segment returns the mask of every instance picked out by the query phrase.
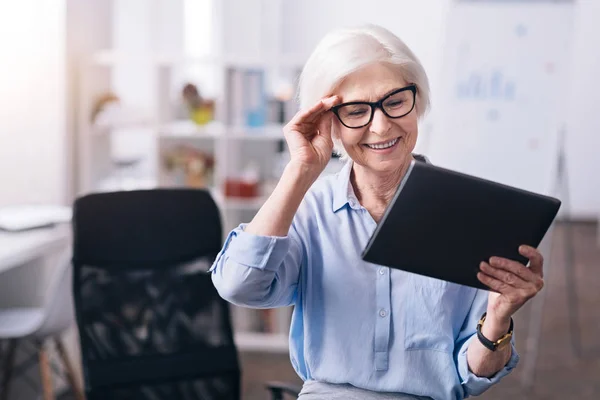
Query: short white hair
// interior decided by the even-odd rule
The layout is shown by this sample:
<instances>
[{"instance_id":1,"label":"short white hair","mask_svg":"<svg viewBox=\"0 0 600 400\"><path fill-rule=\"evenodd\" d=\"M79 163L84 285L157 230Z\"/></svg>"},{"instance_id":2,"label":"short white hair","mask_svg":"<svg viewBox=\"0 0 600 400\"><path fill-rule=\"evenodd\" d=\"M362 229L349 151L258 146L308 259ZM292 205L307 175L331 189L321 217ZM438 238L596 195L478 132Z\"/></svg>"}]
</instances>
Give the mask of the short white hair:
<instances>
[{"instance_id":1,"label":"short white hair","mask_svg":"<svg viewBox=\"0 0 600 400\"><path fill-rule=\"evenodd\" d=\"M344 28L332 31L322 38L305 64L299 79L298 92L298 99L301 110L313 105L322 98L330 95L345 77L362 68L375 63L384 63L396 68L400 74L408 83L415 84L417 88L415 110L420 120L430 108L430 90L428 78L420 61L406 44L398 37L388 30L378 25L369 24L356 27ZM346 153L339 139L334 137L334 151L345 157Z\"/></svg>"}]
</instances>

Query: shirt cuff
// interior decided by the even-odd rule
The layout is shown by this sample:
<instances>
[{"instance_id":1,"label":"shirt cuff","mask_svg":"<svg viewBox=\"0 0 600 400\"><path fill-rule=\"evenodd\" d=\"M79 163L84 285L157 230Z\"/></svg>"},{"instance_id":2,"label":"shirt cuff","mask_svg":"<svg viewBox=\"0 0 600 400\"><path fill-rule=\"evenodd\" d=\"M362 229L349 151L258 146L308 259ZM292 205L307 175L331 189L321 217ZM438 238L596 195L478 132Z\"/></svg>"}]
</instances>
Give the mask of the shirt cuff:
<instances>
[{"instance_id":1,"label":"shirt cuff","mask_svg":"<svg viewBox=\"0 0 600 400\"><path fill-rule=\"evenodd\" d=\"M468 367L467 356L467 350L471 340L476 340L476 335L473 335L470 339L465 342L460 351L458 358L458 368L462 386L465 390L465 397L472 396L476 396L480 395L507 375L517 366L519 360L519 356L516 350L514 342L514 335L511 341L512 354L505 367L490 378L484 377L480 377L471 372Z\"/></svg>"},{"instance_id":2,"label":"shirt cuff","mask_svg":"<svg viewBox=\"0 0 600 400\"><path fill-rule=\"evenodd\" d=\"M265 236L257 235L245 232L245 228L247 224L242 224L230 232L221 251L217 256L210 271L215 269L223 255L227 255L230 260L234 262L248 267L275 272L283 261L289 249L289 237Z\"/></svg>"}]
</instances>

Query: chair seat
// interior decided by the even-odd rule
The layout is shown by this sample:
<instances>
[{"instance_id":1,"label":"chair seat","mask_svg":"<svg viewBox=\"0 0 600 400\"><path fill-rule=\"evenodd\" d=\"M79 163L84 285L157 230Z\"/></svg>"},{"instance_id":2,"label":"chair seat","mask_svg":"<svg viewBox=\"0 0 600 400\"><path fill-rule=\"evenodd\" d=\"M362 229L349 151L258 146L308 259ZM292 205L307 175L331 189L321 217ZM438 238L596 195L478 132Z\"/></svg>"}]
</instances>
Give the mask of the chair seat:
<instances>
[{"instance_id":1,"label":"chair seat","mask_svg":"<svg viewBox=\"0 0 600 400\"><path fill-rule=\"evenodd\" d=\"M0 309L0 339L21 338L28 336L36 332L41 326L44 320L43 308L11 308L9 309Z\"/></svg>"}]
</instances>

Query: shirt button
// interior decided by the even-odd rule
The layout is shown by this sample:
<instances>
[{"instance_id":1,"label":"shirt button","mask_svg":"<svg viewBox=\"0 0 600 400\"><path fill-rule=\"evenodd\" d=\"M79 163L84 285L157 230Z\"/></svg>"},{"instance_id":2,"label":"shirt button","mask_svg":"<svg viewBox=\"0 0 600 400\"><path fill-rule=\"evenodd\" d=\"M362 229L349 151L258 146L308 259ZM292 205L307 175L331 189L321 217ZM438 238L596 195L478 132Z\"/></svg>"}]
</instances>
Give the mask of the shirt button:
<instances>
[{"instance_id":1,"label":"shirt button","mask_svg":"<svg viewBox=\"0 0 600 400\"><path fill-rule=\"evenodd\" d=\"M388 314L387 313L385 309L381 309L379 312L379 316L383 318L384 317Z\"/></svg>"},{"instance_id":2,"label":"shirt button","mask_svg":"<svg viewBox=\"0 0 600 400\"><path fill-rule=\"evenodd\" d=\"M356 205L356 204L352 199L349 203L350 207L354 208Z\"/></svg>"},{"instance_id":3,"label":"shirt button","mask_svg":"<svg viewBox=\"0 0 600 400\"><path fill-rule=\"evenodd\" d=\"M385 273L385 272L384 268L380 268L379 270L379 274L382 275L386 274Z\"/></svg>"}]
</instances>

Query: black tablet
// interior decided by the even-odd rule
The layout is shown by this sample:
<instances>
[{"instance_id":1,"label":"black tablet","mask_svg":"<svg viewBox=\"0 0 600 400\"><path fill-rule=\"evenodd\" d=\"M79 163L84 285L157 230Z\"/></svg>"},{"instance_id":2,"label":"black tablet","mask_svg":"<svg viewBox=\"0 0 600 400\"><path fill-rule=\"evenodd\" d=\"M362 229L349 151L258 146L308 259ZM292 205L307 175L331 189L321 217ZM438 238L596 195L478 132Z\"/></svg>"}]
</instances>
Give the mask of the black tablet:
<instances>
[{"instance_id":1,"label":"black tablet","mask_svg":"<svg viewBox=\"0 0 600 400\"><path fill-rule=\"evenodd\" d=\"M491 256L505 257L525 263L529 261L518 253L518 247L523 244L538 247L557 214L561 204L559 199L534 193L415 160L413 161L362 254L365 261L468 286L489 290L476 276L481 261L488 261Z\"/></svg>"}]
</instances>

